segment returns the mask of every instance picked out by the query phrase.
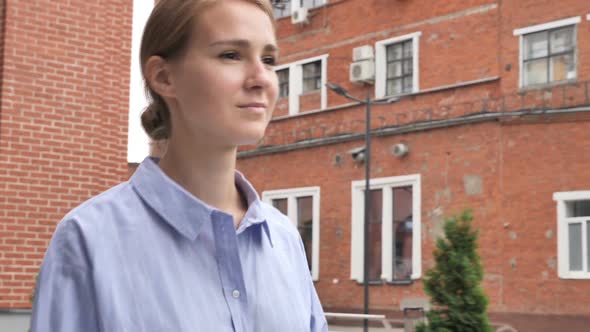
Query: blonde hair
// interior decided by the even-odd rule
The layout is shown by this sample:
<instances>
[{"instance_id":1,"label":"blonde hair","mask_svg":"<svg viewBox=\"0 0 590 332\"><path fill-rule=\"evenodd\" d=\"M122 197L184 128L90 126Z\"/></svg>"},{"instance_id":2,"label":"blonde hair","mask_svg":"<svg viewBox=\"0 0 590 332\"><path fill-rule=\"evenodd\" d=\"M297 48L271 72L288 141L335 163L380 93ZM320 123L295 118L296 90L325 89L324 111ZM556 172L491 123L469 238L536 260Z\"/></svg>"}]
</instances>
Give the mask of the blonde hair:
<instances>
[{"instance_id":1,"label":"blonde hair","mask_svg":"<svg viewBox=\"0 0 590 332\"><path fill-rule=\"evenodd\" d=\"M185 50L190 39L194 23L205 7L227 0L160 0L154 8L146 24L141 41L140 58L142 73L145 83L146 93L150 99L150 103L141 116L142 126L150 138L155 141L170 138L171 130L170 112L163 98L151 88L146 77L145 66L150 56L159 56L166 60L173 59L182 55ZM269 0L242 0L256 5L266 13L274 24L274 15L272 5Z\"/></svg>"}]
</instances>

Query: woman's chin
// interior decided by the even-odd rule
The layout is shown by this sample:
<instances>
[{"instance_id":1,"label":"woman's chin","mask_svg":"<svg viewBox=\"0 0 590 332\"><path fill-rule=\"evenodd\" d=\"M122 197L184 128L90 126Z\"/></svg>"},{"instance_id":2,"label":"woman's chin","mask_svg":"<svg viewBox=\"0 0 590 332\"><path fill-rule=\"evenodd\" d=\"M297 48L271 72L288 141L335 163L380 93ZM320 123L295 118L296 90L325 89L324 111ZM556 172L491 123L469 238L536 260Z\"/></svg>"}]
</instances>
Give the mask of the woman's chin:
<instances>
[{"instance_id":1,"label":"woman's chin","mask_svg":"<svg viewBox=\"0 0 590 332\"><path fill-rule=\"evenodd\" d=\"M241 128L233 133L232 132L233 140L238 146L245 145L254 145L258 143L264 136L265 131L267 126L254 126L256 127L245 128Z\"/></svg>"},{"instance_id":2,"label":"woman's chin","mask_svg":"<svg viewBox=\"0 0 590 332\"><path fill-rule=\"evenodd\" d=\"M236 137L233 141L235 146L256 145L261 140L264 135L262 132L261 134L243 135L238 136L240 137Z\"/></svg>"}]
</instances>

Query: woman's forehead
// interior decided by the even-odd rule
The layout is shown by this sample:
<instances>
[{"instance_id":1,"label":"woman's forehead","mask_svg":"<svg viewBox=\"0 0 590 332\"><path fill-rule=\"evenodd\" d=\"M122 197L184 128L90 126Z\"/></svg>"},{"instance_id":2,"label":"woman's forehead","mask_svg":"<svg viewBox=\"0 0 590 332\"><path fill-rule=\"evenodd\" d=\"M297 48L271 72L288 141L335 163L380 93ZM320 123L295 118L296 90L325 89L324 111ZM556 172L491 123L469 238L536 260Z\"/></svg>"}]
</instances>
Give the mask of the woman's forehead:
<instances>
[{"instance_id":1,"label":"woman's forehead","mask_svg":"<svg viewBox=\"0 0 590 332\"><path fill-rule=\"evenodd\" d=\"M194 32L197 42L209 44L226 40L239 40L248 41L252 44L276 44L273 24L268 14L255 4L241 0L236 1L220 1L203 10L195 21Z\"/></svg>"}]
</instances>

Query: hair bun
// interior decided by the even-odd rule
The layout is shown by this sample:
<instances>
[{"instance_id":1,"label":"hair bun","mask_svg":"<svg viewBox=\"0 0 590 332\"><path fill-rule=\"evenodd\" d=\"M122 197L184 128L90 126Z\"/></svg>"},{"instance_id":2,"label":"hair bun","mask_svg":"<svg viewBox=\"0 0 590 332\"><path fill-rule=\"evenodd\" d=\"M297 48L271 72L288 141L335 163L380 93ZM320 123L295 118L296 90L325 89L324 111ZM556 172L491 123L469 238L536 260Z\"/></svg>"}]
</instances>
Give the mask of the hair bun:
<instances>
[{"instance_id":1,"label":"hair bun","mask_svg":"<svg viewBox=\"0 0 590 332\"><path fill-rule=\"evenodd\" d=\"M145 110L141 115L141 122L143 127L147 134L152 140L156 141L165 139L169 138L170 130L169 112L168 111L166 105L161 103L157 101L153 101Z\"/></svg>"}]
</instances>

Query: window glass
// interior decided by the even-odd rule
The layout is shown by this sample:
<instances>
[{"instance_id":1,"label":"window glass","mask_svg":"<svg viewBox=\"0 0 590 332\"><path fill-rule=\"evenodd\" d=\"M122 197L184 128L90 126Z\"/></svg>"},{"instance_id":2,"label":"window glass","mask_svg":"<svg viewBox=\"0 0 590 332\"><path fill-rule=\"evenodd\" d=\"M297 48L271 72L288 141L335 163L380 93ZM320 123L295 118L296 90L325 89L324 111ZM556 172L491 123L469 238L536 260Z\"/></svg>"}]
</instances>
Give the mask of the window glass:
<instances>
[{"instance_id":1,"label":"window glass","mask_svg":"<svg viewBox=\"0 0 590 332\"><path fill-rule=\"evenodd\" d=\"M390 95L400 94L403 91L402 88L403 79L399 78L398 79L388 80L387 83L387 94Z\"/></svg>"},{"instance_id":2,"label":"window glass","mask_svg":"<svg viewBox=\"0 0 590 332\"><path fill-rule=\"evenodd\" d=\"M403 93L407 93L411 92L413 84L413 78L411 77L405 76L403 79Z\"/></svg>"},{"instance_id":3,"label":"window glass","mask_svg":"<svg viewBox=\"0 0 590 332\"><path fill-rule=\"evenodd\" d=\"M570 271L582 271L582 223L573 223L568 225L569 249L569 265Z\"/></svg>"},{"instance_id":4,"label":"window glass","mask_svg":"<svg viewBox=\"0 0 590 332\"><path fill-rule=\"evenodd\" d=\"M311 270L312 254L312 235L313 227L312 229L313 221L313 196L307 196L305 197L297 197L297 214L298 218L297 223L297 227L303 242L309 269Z\"/></svg>"},{"instance_id":5,"label":"window glass","mask_svg":"<svg viewBox=\"0 0 590 332\"><path fill-rule=\"evenodd\" d=\"M413 59L412 40L401 42L389 45L386 48L386 57L387 61L386 68L386 95L395 95L412 92L413 86Z\"/></svg>"},{"instance_id":6,"label":"window glass","mask_svg":"<svg viewBox=\"0 0 590 332\"><path fill-rule=\"evenodd\" d=\"M406 58L412 58L413 54L412 43L411 39L407 41L403 42L402 47L403 45L403 57Z\"/></svg>"},{"instance_id":7,"label":"window glass","mask_svg":"<svg viewBox=\"0 0 590 332\"><path fill-rule=\"evenodd\" d=\"M369 230L369 281L380 281L382 273L382 197L382 189L370 190L371 201L370 205Z\"/></svg>"},{"instance_id":8,"label":"window glass","mask_svg":"<svg viewBox=\"0 0 590 332\"><path fill-rule=\"evenodd\" d=\"M273 6L273 7L275 18L280 18L288 16L292 15L291 14L291 0L281 0L277 1L274 1Z\"/></svg>"},{"instance_id":9,"label":"window glass","mask_svg":"<svg viewBox=\"0 0 590 332\"><path fill-rule=\"evenodd\" d=\"M398 61L394 62L388 63L387 68L387 77L388 79L402 76L402 70L403 66L401 61Z\"/></svg>"},{"instance_id":10,"label":"window glass","mask_svg":"<svg viewBox=\"0 0 590 332\"><path fill-rule=\"evenodd\" d=\"M542 57L546 57L548 54L548 47L547 34L546 30L541 32L535 33L524 36L525 53L524 56L525 60Z\"/></svg>"},{"instance_id":11,"label":"window glass","mask_svg":"<svg viewBox=\"0 0 590 332\"><path fill-rule=\"evenodd\" d=\"M575 201L567 202L566 205L566 216L569 217L575 218L576 217L583 217L590 216L590 200L578 200L580 201Z\"/></svg>"},{"instance_id":12,"label":"window glass","mask_svg":"<svg viewBox=\"0 0 590 332\"><path fill-rule=\"evenodd\" d=\"M393 227L393 237L394 241L393 252L393 280L406 280L410 279L412 272L412 244L413 240L412 191L412 186L393 188L392 195Z\"/></svg>"},{"instance_id":13,"label":"window glass","mask_svg":"<svg viewBox=\"0 0 590 332\"><path fill-rule=\"evenodd\" d=\"M586 224L586 245L587 263L587 272L590 272L590 221L587 221Z\"/></svg>"},{"instance_id":14,"label":"window glass","mask_svg":"<svg viewBox=\"0 0 590 332\"><path fill-rule=\"evenodd\" d=\"M559 56L551 57L550 64L550 81L558 81L570 79L575 79L576 77L575 65L574 58L573 54L565 54Z\"/></svg>"},{"instance_id":15,"label":"window glass","mask_svg":"<svg viewBox=\"0 0 590 332\"><path fill-rule=\"evenodd\" d=\"M285 215L289 214L288 213L288 201L285 197L284 199L273 199L272 201L272 205Z\"/></svg>"},{"instance_id":16,"label":"window glass","mask_svg":"<svg viewBox=\"0 0 590 332\"><path fill-rule=\"evenodd\" d=\"M526 86L530 85L546 83L547 81L547 59L542 59L526 62L524 66L524 85Z\"/></svg>"},{"instance_id":17,"label":"window glass","mask_svg":"<svg viewBox=\"0 0 590 332\"><path fill-rule=\"evenodd\" d=\"M302 66L303 78L303 93L308 92L320 89L321 87L321 61L316 61L311 63L305 64Z\"/></svg>"},{"instance_id":18,"label":"window glass","mask_svg":"<svg viewBox=\"0 0 590 332\"><path fill-rule=\"evenodd\" d=\"M279 84L279 98L281 98L288 97L289 93L289 69L287 68L288 69L284 69L277 71L277 73Z\"/></svg>"},{"instance_id":19,"label":"window glass","mask_svg":"<svg viewBox=\"0 0 590 332\"><path fill-rule=\"evenodd\" d=\"M324 4L325 2L325 0L301 0L301 3L302 7L311 8L319 6Z\"/></svg>"},{"instance_id":20,"label":"window glass","mask_svg":"<svg viewBox=\"0 0 590 332\"><path fill-rule=\"evenodd\" d=\"M576 79L575 40L575 29L572 25L568 27L555 29L528 34L523 36L524 40L523 65L522 63L523 77L523 85L525 86Z\"/></svg>"},{"instance_id":21,"label":"window glass","mask_svg":"<svg viewBox=\"0 0 590 332\"><path fill-rule=\"evenodd\" d=\"M401 43L396 43L398 44L394 44L387 47L387 61L401 60L402 58L403 51L403 47Z\"/></svg>"},{"instance_id":22,"label":"window glass","mask_svg":"<svg viewBox=\"0 0 590 332\"><path fill-rule=\"evenodd\" d=\"M573 27L568 27L556 30L551 32L550 37L551 53L553 54L563 52L571 51L575 47L574 38L574 31Z\"/></svg>"}]
</instances>

